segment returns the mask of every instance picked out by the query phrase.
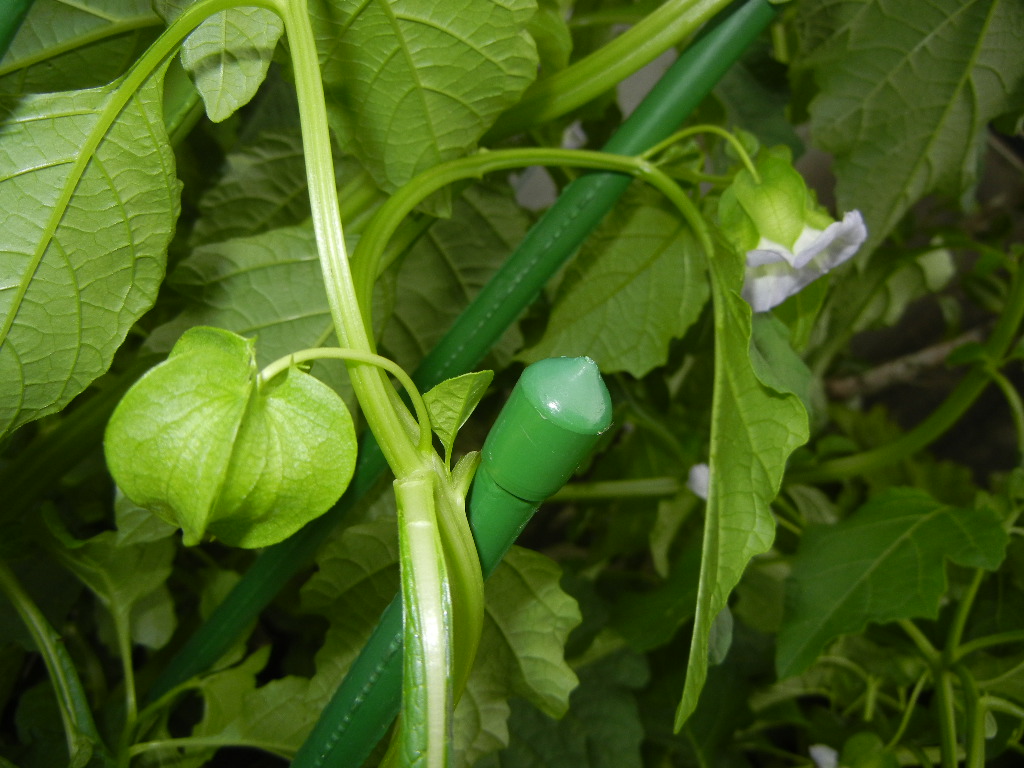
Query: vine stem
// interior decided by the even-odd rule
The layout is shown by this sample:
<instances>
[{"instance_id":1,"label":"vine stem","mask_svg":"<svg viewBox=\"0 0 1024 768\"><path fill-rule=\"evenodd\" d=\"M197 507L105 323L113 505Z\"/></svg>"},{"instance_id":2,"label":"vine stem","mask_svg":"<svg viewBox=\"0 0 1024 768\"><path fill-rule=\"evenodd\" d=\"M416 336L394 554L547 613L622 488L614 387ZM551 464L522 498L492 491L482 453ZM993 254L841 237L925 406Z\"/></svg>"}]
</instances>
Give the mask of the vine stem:
<instances>
[{"instance_id":1,"label":"vine stem","mask_svg":"<svg viewBox=\"0 0 1024 768\"><path fill-rule=\"evenodd\" d=\"M467 179L480 178L489 173L532 166L561 166L623 173L644 181L662 192L676 207L693 230L705 252L711 257L714 249L706 224L696 207L678 184L653 164L641 158L596 151L538 147L487 151L438 165L422 173L400 189L380 208L362 235L353 257L353 275L358 300L363 309L363 321L369 328L372 319L370 313L373 286L377 276L389 265L385 258L386 246L398 227L424 198L450 184Z\"/></svg>"},{"instance_id":2,"label":"vine stem","mask_svg":"<svg viewBox=\"0 0 1024 768\"><path fill-rule=\"evenodd\" d=\"M278 743L255 740L233 740L215 736L201 737L185 737L164 739L138 743L131 746L128 751L129 757L133 758L146 752L173 749L200 748L245 747L261 749L274 754L285 756L290 756L293 750L289 747Z\"/></svg>"},{"instance_id":3,"label":"vine stem","mask_svg":"<svg viewBox=\"0 0 1024 768\"><path fill-rule=\"evenodd\" d=\"M335 329L342 346L374 355L375 347L362 314L349 263L341 220L324 94L315 42L304 0L270 0L282 16L290 46L294 79L297 93L311 209L327 294ZM424 464L424 455L410 440L395 409L396 404L388 392L388 384L381 371L363 366L350 367L350 376L364 414L391 468L399 477L415 473Z\"/></svg>"},{"instance_id":4,"label":"vine stem","mask_svg":"<svg viewBox=\"0 0 1024 768\"><path fill-rule=\"evenodd\" d=\"M959 604L947 637L944 652L944 659L947 664L952 664L960 655L960 646L967 621L975 599L985 574L984 570L979 568L975 570L972 580Z\"/></svg>"},{"instance_id":5,"label":"vine stem","mask_svg":"<svg viewBox=\"0 0 1024 768\"><path fill-rule=\"evenodd\" d=\"M421 394L409 375L394 361L378 355L356 350L331 347L318 347L304 350L284 356L267 365L258 375L258 386L264 386L277 376L294 366L318 359L336 359L373 365L386 371L396 378L408 394L413 405L420 431L419 449L424 452L430 451L432 444L432 433L429 412Z\"/></svg>"},{"instance_id":6,"label":"vine stem","mask_svg":"<svg viewBox=\"0 0 1024 768\"><path fill-rule=\"evenodd\" d=\"M709 133L720 137L729 143L757 184L762 184L761 178L752 159L736 136L727 130L713 124L702 124L682 129L644 152L640 157L644 159L650 159L673 144L691 136L703 133Z\"/></svg>"},{"instance_id":7,"label":"vine stem","mask_svg":"<svg viewBox=\"0 0 1024 768\"><path fill-rule=\"evenodd\" d=\"M4 561L0 558L0 591L5 594L21 618L42 657L56 694L57 705L63 722L69 756L73 759L77 757L87 741L93 748L105 749L95 725L81 681L60 636L47 620L31 598L24 590L15 575Z\"/></svg>"},{"instance_id":8,"label":"vine stem","mask_svg":"<svg viewBox=\"0 0 1024 768\"><path fill-rule=\"evenodd\" d=\"M566 485L551 497L552 501L603 500L629 498L660 498L673 496L680 492L684 486L675 476L657 476L656 477L573 483Z\"/></svg>"},{"instance_id":9,"label":"vine stem","mask_svg":"<svg viewBox=\"0 0 1024 768\"><path fill-rule=\"evenodd\" d=\"M953 661L959 661L970 654L990 647L1007 644L1014 644L1024 642L1024 630L1016 630L984 637L973 640L963 644L958 647Z\"/></svg>"},{"instance_id":10,"label":"vine stem","mask_svg":"<svg viewBox=\"0 0 1024 768\"><path fill-rule=\"evenodd\" d=\"M921 423L892 442L863 452L825 461L815 466L795 468L786 475L789 482L800 483L821 483L843 479L868 472L875 468L897 463L913 453L928 446L960 420L992 380L990 368L992 362L982 362L970 371L944 402ZM1005 303L1005 309L985 347L988 361L1003 361L1024 319L1024 269L1015 268Z\"/></svg>"},{"instance_id":11,"label":"vine stem","mask_svg":"<svg viewBox=\"0 0 1024 768\"><path fill-rule=\"evenodd\" d=\"M699 27L729 5L730 0L667 0L654 11L600 49L531 87L519 103L504 113L484 140L492 141L521 132L535 125L543 124L569 112L595 98L696 31Z\"/></svg>"}]
</instances>

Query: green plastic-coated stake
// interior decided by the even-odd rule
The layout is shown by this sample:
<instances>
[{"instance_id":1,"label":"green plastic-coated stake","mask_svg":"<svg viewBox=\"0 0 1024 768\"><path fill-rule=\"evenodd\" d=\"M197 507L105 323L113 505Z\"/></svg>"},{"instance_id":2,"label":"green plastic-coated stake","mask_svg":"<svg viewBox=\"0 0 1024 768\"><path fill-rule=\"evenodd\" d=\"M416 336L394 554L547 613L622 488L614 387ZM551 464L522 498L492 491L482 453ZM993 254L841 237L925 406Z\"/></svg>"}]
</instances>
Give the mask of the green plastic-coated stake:
<instances>
[{"instance_id":1,"label":"green plastic-coated stake","mask_svg":"<svg viewBox=\"0 0 1024 768\"><path fill-rule=\"evenodd\" d=\"M7 0L7 9L0 13L0 59L5 55L10 44L13 39L33 2L33 0Z\"/></svg>"},{"instance_id":2,"label":"green plastic-coated stake","mask_svg":"<svg viewBox=\"0 0 1024 768\"><path fill-rule=\"evenodd\" d=\"M629 177L611 173L590 173L574 181L536 225L420 366L413 380L424 391L445 379L472 370L621 196L629 183ZM386 466L371 435L360 443L360 458L352 485L337 505L284 542L268 549L252 564L238 584L168 664L149 692L149 701L158 698L208 668L233 646L239 635L273 599L284 584L312 557L319 545L364 491L373 486ZM671 135L774 17L775 10L768 0L745 0L686 49L604 148L611 152L629 154L640 153Z\"/></svg>"},{"instance_id":3,"label":"green plastic-coated stake","mask_svg":"<svg viewBox=\"0 0 1024 768\"><path fill-rule=\"evenodd\" d=\"M525 370L487 437L470 496L470 521L485 577L491 574L544 499L558 490L589 455L600 435L611 426L611 399L595 363L588 358L552 358L536 363ZM292 763L292 768L360 767L397 716L401 701L402 667L402 624L400 595L384 611L378 625Z\"/></svg>"}]
</instances>

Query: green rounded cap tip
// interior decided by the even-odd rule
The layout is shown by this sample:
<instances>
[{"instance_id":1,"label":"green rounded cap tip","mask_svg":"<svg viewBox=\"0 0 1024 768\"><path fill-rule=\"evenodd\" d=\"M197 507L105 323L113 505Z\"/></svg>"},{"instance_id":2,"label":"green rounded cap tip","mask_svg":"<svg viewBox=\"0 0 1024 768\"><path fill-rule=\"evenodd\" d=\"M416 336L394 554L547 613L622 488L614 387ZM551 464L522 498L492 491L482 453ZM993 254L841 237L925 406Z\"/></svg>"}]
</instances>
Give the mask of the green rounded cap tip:
<instances>
[{"instance_id":1,"label":"green rounded cap tip","mask_svg":"<svg viewBox=\"0 0 1024 768\"><path fill-rule=\"evenodd\" d=\"M538 412L561 427L577 433L593 435L604 433L611 425L612 409L610 396L601 376L597 364L589 357L559 357L542 360L528 367L522 376L519 384Z\"/></svg>"},{"instance_id":2,"label":"green rounded cap tip","mask_svg":"<svg viewBox=\"0 0 1024 768\"><path fill-rule=\"evenodd\" d=\"M558 490L588 456L601 434L611 426L612 409L610 396L595 362L587 357L573 358L561 357L539 361L525 370L485 442L481 468L503 489L521 499L540 502Z\"/></svg>"}]
</instances>

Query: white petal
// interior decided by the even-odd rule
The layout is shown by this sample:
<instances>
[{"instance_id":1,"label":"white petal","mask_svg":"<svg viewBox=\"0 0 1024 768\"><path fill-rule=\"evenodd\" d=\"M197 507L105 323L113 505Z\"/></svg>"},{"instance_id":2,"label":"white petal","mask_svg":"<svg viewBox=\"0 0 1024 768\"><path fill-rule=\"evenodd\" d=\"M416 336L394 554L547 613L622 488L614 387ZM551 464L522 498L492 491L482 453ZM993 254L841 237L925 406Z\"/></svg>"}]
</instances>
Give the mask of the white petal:
<instances>
[{"instance_id":1,"label":"white petal","mask_svg":"<svg viewBox=\"0 0 1024 768\"><path fill-rule=\"evenodd\" d=\"M709 478L710 474L709 469L709 465L705 463L701 463L692 466L689 471L687 485L694 494L706 501L708 494Z\"/></svg>"},{"instance_id":2,"label":"white petal","mask_svg":"<svg viewBox=\"0 0 1024 768\"><path fill-rule=\"evenodd\" d=\"M802 287L799 282L799 273L785 264L778 265L774 264L747 270L741 296L752 306L754 312L765 312L778 305Z\"/></svg>"},{"instance_id":3,"label":"white petal","mask_svg":"<svg viewBox=\"0 0 1024 768\"><path fill-rule=\"evenodd\" d=\"M755 248L747 252L746 261L748 267L755 267L773 264L783 263L793 266L797 257L794 253L784 246L762 237Z\"/></svg>"},{"instance_id":4,"label":"white petal","mask_svg":"<svg viewBox=\"0 0 1024 768\"><path fill-rule=\"evenodd\" d=\"M855 210L845 214L843 220L832 224L824 230L814 247L813 260L819 270L819 274L823 274L845 262L854 255L867 238L867 231L861 213Z\"/></svg>"},{"instance_id":5,"label":"white petal","mask_svg":"<svg viewBox=\"0 0 1024 768\"><path fill-rule=\"evenodd\" d=\"M781 303L807 285L853 256L866 239L867 231L859 210L844 214L843 220L829 225L824 231L807 227L796 242L797 252L795 257L780 245L770 249L757 249L747 253L747 270L742 294L756 312L767 311Z\"/></svg>"},{"instance_id":6,"label":"white petal","mask_svg":"<svg viewBox=\"0 0 1024 768\"><path fill-rule=\"evenodd\" d=\"M823 744L816 744L809 747L809 756L817 768L837 768L839 753L833 748Z\"/></svg>"}]
</instances>

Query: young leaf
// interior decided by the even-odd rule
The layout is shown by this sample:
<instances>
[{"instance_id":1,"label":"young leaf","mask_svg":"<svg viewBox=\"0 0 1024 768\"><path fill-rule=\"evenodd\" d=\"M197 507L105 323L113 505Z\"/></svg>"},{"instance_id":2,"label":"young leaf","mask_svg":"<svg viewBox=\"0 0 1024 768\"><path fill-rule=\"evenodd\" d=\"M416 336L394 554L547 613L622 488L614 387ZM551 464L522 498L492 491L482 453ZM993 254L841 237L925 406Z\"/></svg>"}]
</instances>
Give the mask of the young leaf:
<instances>
[{"instance_id":1,"label":"young leaf","mask_svg":"<svg viewBox=\"0 0 1024 768\"><path fill-rule=\"evenodd\" d=\"M915 201L936 190L958 200L975 182L987 125L1001 114L1018 111L1024 94L1024 59L1020 55L1019 31L1024 23L1024 6L1003 0L939 0L924 5L875 0L860 2L828 0L800 5L801 53L796 66L812 70L821 92L810 107L814 140L835 156L838 206L843 210L859 209L864 215L869 233L868 250L878 245Z\"/></svg>"},{"instance_id":2,"label":"young leaf","mask_svg":"<svg viewBox=\"0 0 1024 768\"><path fill-rule=\"evenodd\" d=\"M774 522L768 505L778 492L788 455L808 438L807 414L797 395L784 389L783 376L776 374L768 381L763 363L752 363L752 308L737 293L744 279L740 254L722 250L709 259L715 317L715 377L711 419L710 474L697 607L683 696L676 714L676 729L680 728L695 707L707 673L709 638L714 621L751 558L768 550L774 538Z\"/></svg>"},{"instance_id":3,"label":"young leaf","mask_svg":"<svg viewBox=\"0 0 1024 768\"><path fill-rule=\"evenodd\" d=\"M780 679L805 671L825 645L837 636L862 630L870 622L879 623L917 617L936 618L940 600L946 589L945 558L965 567L996 569L1002 560L1008 538L998 518L989 508L965 509L944 505L918 489L896 488L874 498L846 520L834 526L812 526L805 531L787 588L786 610L777 643L776 666Z\"/></svg>"},{"instance_id":4,"label":"young leaf","mask_svg":"<svg viewBox=\"0 0 1024 768\"><path fill-rule=\"evenodd\" d=\"M355 434L350 414L338 395L316 379L296 369L258 387L252 342L224 330L200 327L185 332L165 362L155 367L129 390L110 419L105 436L106 461L117 483L132 500L182 528L186 545L195 545L208 534L236 547L262 547L281 541L327 510L340 496L351 478L355 460Z\"/></svg>"},{"instance_id":5,"label":"young leaf","mask_svg":"<svg viewBox=\"0 0 1024 768\"><path fill-rule=\"evenodd\" d=\"M151 0L92 0L88 3L68 2L64 0L35 0L0 64L0 93L44 93L101 86L109 83L124 72L134 62L163 26L162 19L153 11Z\"/></svg>"},{"instance_id":6,"label":"young leaf","mask_svg":"<svg viewBox=\"0 0 1024 768\"><path fill-rule=\"evenodd\" d=\"M160 77L154 77L118 110L118 90L111 88L0 99L0 242L4 257L0 265L0 436L31 420L59 410L107 369L129 329L153 303L165 270L166 250L178 212L179 183L174 176L174 160L164 132L161 111Z\"/></svg>"},{"instance_id":7,"label":"young leaf","mask_svg":"<svg viewBox=\"0 0 1024 768\"><path fill-rule=\"evenodd\" d=\"M159 539L134 543L122 537L121 531L107 531L85 540L76 540L59 525L53 515L47 521L52 531L64 546L56 550L58 559L92 591L114 619L115 627L129 628L135 642L152 641L157 647L168 639L174 625L173 609L159 620L165 625L154 634L151 620L145 627L136 625L146 619L145 612L148 608L163 612L169 606L164 600L169 597L165 584L171 573L176 548L173 542L165 536ZM164 605L158 606L152 602L154 598Z\"/></svg>"},{"instance_id":8,"label":"young leaf","mask_svg":"<svg viewBox=\"0 0 1024 768\"><path fill-rule=\"evenodd\" d=\"M631 204L619 205L573 260L557 292L554 308L543 338L520 356L526 363L557 355L592 357L604 372L626 371L639 378L667 360L669 341L682 336L699 315L708 298L707 282L695 238L677 214L662 206L652 191L633 197Z\"/></svg>"},{"instance_id":9,"label":"young leaf","mask_svg":"<svg viewBox=\"0 0 1024 768\"><path fill-rule=\"evenodd\" d=\"M358 0L316 0L310 3L310 15L318 41L326 94L333 107L331 119L384 191L393 191L424 169L469 152L503 110L515 103L536 75L537 57L534 44L524 30L537 6L530 0L460 0L440 5L430 0L381 0L369 3Z\"/></svg>"},{"instance_id":10,"label":"young leaf","mask_svg":"<svg viewBox=\"0 0 1024 768\"><path fill-rule=\"evenodd\" d=\"M272 11L265 8L239 7L218 13L205 20L185 41L180 49L183 67L192 77L205 104L208 117L214 122L221 122L250 101L265 78L277 43L283 31L283 21ZM157 6L164 17L172 21L197 0L158 0Z\"/></svg>"},{"instance_id":11,"label":"young leaf","mask_svg":"<svg viewBox=\"0 0 1024 768\"><path fill-rule=\"evenodd\" d=\"M424 400L430 415L432 429L440 439L445 451L446 461L450 463L452 449L458 430L462 427L486 392L493 378L493 370L473 372L444 381L433 388L424 395Z\"/></svg>"},{"instance_id":12,"label":"young leaf","mask_svg":"<svg viewBox=\"0 0 1024 768\"><path fill-rule=\"evenodd\" d=\"M554 562L538 553L514 546L486 583L487 608L483 634L470 679L455 712L456 765L472 766L483 756L508 745L509 698L517 695L552 717L562 717L568 709L570 692L578 685L577 677L564 661L564 646L569 633L581 620L576 602L563 592L559 585L561 570Z\"/></svg>"}]
</instances>

